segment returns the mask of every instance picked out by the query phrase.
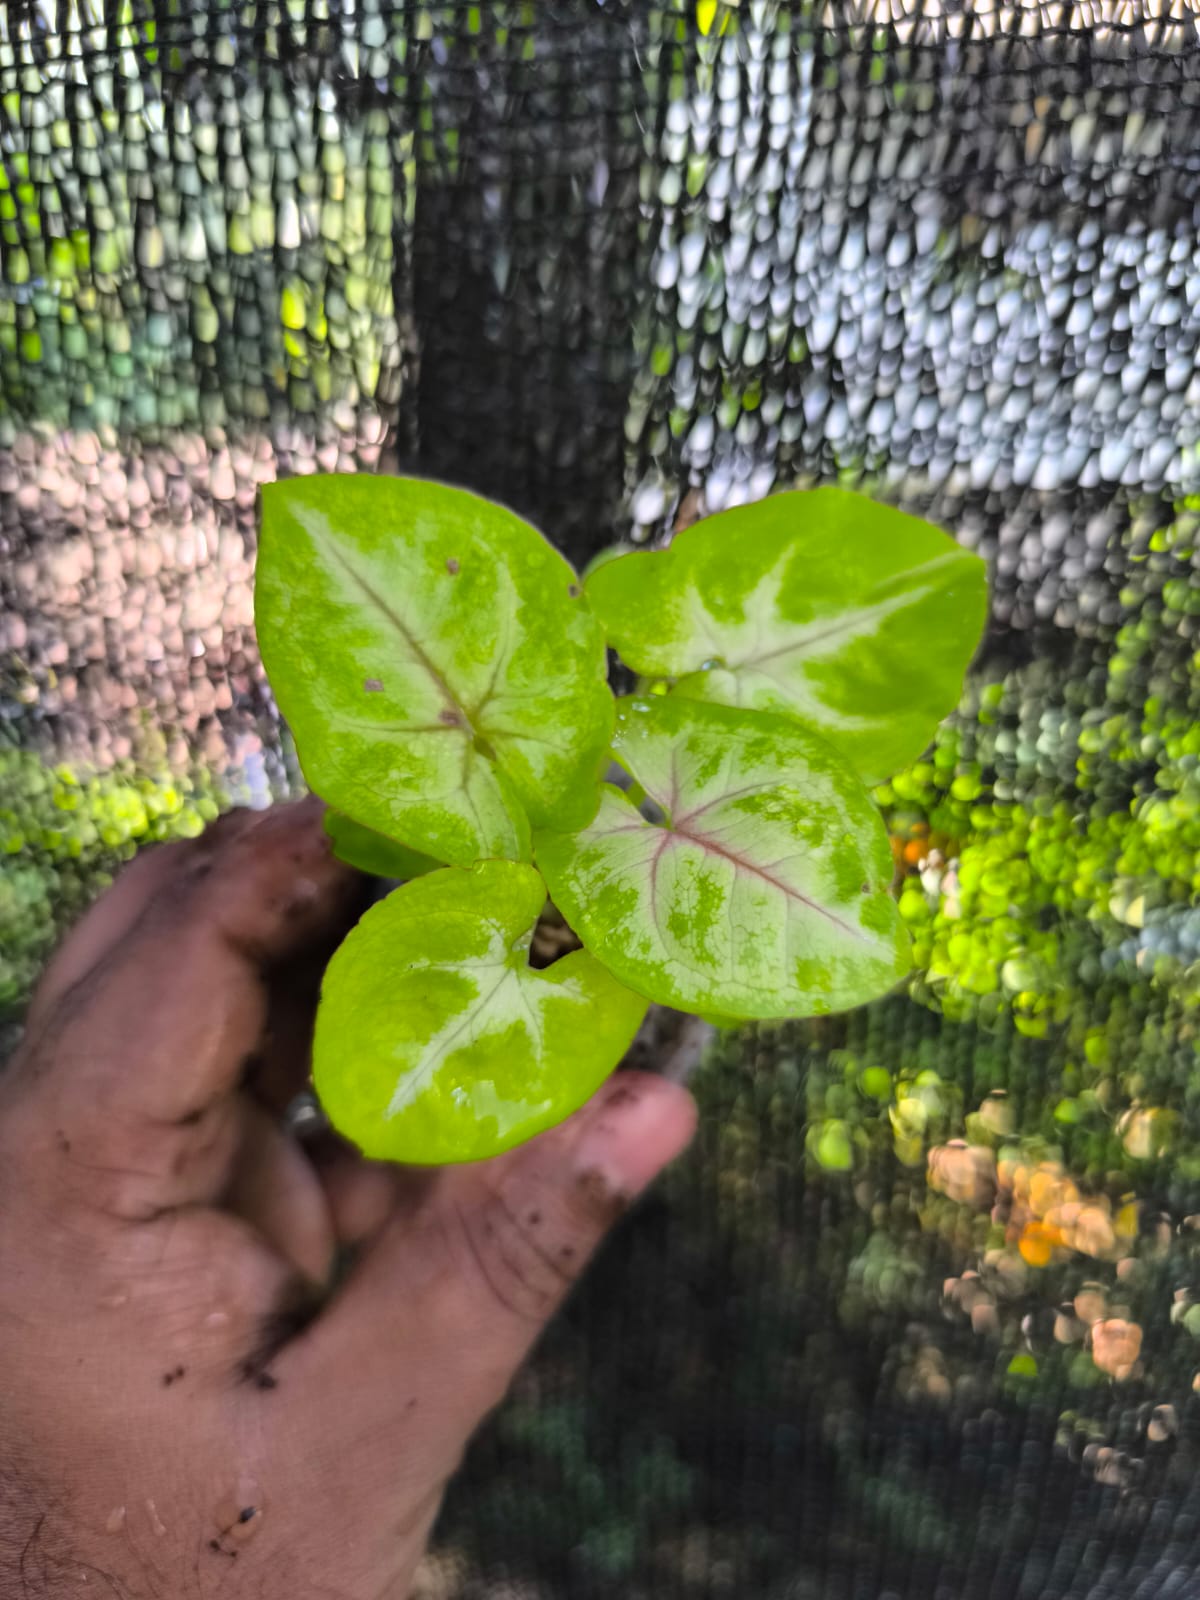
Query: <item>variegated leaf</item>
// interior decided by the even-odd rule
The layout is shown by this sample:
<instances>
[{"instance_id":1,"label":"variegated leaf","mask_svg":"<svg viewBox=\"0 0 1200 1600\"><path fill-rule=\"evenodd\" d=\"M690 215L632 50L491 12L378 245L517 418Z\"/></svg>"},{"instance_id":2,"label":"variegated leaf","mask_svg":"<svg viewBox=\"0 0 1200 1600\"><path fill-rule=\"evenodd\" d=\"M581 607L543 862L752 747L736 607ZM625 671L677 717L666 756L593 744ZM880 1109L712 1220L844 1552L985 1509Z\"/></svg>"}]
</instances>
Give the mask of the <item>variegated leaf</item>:
<instances>
[{"instance_id":1,"label":"variegated leaf","mask_svg":"<svg viewBox=\"0 0 1200 1600\"><path fill-rule=\"evenodd\" d=\"M828 489L782 494L708 518L677 536L667 551L632 553L599 566L587 581L588 594L622 660L644 677L674 680L677 695L778 713L800 719L839 747L867 783L880 781L919 755L957 699L987 613L985 564L929 523L845 491Z\"/></svg>"},{"instance_id":2,"label":"variegated leaf","mask_svg":"<svg viewBox=\"0 0 1200 1600\"><path fill-rule=\"evenodd\" d=\"M325 978L314 1038L314 1079L321 1100L336 1128L372 1157L416 1164L438 1164L489 1157L564 1119L595 1091L628 1049L646 1006L586 951L574 951L540 972L527 964L532 934L546 898L545 884L532 866L489 860L468 869L444 868L404 885L367 912L333 957Z\"/></svg>"},{"instance_id":3,"label":"variegated leaf","mask_svg":"<svg viewBox=\"0 0 1200 1600\"><path fill-rule=\"evenodd\" d=\"M733 1018L796 1016L847 1008L885 992L908 969L908 939L889 891L893 866L883 822L855 773L833 747L789 719L678 698L648 696L619 701L614 750L662 818L649 821L632 797L608 784L593 823L577 834L542 831L535 835L535 855L555 901L582 940L621 980L657 1002Z\"/></svg>"},{"instance_id":4,"label":"variegated leaf","mask_svg":"<svg viewBox=\"0 0 1200 1600\"><path fill-rule=\"evenodd\" d=\"M572 570L535 529L510 512L464 491L410 479L337 475L294 479L265 488L256 599L259 642L277 700L294 733L305 776L314 790L348 817L436 859L464 865L482 856L528 858L530 825L580 826L593 814L613 716L603 639Z\"/></svg>"}]
</instances>

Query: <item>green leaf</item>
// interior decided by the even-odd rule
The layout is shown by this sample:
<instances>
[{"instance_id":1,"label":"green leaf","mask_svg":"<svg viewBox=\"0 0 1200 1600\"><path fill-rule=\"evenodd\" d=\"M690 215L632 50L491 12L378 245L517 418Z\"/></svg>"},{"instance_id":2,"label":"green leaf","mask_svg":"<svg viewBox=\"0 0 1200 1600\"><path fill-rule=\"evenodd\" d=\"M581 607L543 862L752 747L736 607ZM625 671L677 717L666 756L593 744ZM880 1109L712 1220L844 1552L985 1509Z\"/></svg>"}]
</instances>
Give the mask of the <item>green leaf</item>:
<instances>
[{"instance_id":1,"label":"green leaf","mask_svg":"<svg viewBox=\"0 0 1200 1600\"><path fill-rule=\"evenodd\" d=\"M536 857L556 904L580 938L622 981L652 999L685 1009L739 1018L814 1015L861 1003L889 989L908 968L908 939L889 889L894 865L882 820L854 772L830 745L789 719L675 698L636 697L619 702L614 752L666 818L663 826L648 821L620 789L606 784L596 819L578 834L544 831L535 836Z\"/></svg>"},{"instance_id":2,"label":"green leaf","mask_svg":"<svg viewBox=\"0 0 1200 1600\"><path fill-rule=\"evenodd\" d=\"M590 954L577 950L540 972L527 966L531 937L547 893L538 872L526 865L492 860L467 869L445 868L405 885L367 912L333 957L324 980L314 1039L314 1076L318 1094L335 1127L372 1157L425 1165L485 1158L521 1142L572 1113L598 1088L626 1051L645 1012L645 1001L622 987Z\"/></svg>"},{"instance_id":3,"label":"green leaf","mask_svg":"<svg viewBox=\"0 0 1200 1600\"><path fill-rule=\"evenodd\" d=\"M562 827L582 826L594 812L613 717L602 632L580 594L573 570L536 530L510 512L464 491L410 479L337 475L300 478L265 487L256 601L259 643L279 706L292 727L306 780L336 810L433 858L464 865L482 856L529 858L529 821Z\"/></svg>"},{"instance_id":4,"label":"green leaf","mask_svg":"<svg viewBox=\"0 0 1200 1600\"><path fill-rule=\"evenodd\" d=\"M695 699L776 712L798 718L838 745L867 783L877 783L920 754L956 700L987 615L985 563L930 524L852 493L827 488L782 494L711 517L678 535L667 551L631 553L599 568L587 581L588 596L625 664L643 676L676 679L676 693Z\"/></svg>"},{"instance_id":5,"label":"green leaf","mask_svg":"<svg viewBox=\"0 0 1200 1600\"><path fill-rule=\"evenodd\" d=\"M442 864L357 823L338 812L326 810L323 827L334 843L334 852L338 859L362 871L384 878L408 880L424 875Z\"/></svg>"},{"instance_id":6,"label":"green leaf","mask_svg":"<svg viewBox=\"0 0 1200 1600\"><path fill-rule=\"evenodd\" d=\"M603 548L595 554L585 566L581 575L585 586L592 573L612 561L618 559L624 555L634 553L638 547L626 542L621 542Z\"/></svg>"}]
</instances>

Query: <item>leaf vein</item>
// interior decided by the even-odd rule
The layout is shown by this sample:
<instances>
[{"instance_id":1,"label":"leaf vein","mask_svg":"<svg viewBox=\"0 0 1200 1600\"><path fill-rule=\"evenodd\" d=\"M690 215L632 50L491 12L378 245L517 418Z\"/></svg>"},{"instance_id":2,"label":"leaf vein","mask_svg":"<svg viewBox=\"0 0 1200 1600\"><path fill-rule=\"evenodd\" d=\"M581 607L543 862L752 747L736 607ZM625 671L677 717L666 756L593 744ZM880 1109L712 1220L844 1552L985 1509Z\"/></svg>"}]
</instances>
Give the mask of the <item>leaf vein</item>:
<instances>
[{"instance_id":1,"label":"leaf vein","mask_svg":"<svg viewBox=\"0 0 1200 1600\"><path fill-rule=\"evenodd\" d=\"M789 902L799 903L831 922L852 938L866 943L862 931L810 897L745 857L725 848L709 835L692 833L677 827L674 835L688 840L730 862L737 869L758 877L783 893Z\"/></svg>"},{"instance_id":2,"label":"leaf vein","mask_svg":"<svg viewBox=\"0 0 1200 1600\"><path fill-rule=\"evenodd\" d=\"M421 665L453 708L465 717L466 712L447 680L428 654L412 630L377 590L371 580L358 569L334 539L329 538L326 533L310 526L309 531L315 542L321 545L334 564L356 584L367 600L377 608L403 638L416 662Z\"/></svg>"},{"instance_id":3,"label":"leaf vein","mask_svg":"<svg viewBox=\"0 0 1200 1600\"><path fill-rule=\"evenodd\" d=\"M462 1022L442 1039L437 1041L434 1047L407 1078L398 1081L387 1109L387 1116L394 1116L423 1092L431 1078L445 1060L455 1042L471 1029L473 1024L485 1013L511 973L511 969L504 963L499 980L485 996L471 1003ZM481 964L479 970L487 970L492 964Z\"/></svg>"}]
</instances>

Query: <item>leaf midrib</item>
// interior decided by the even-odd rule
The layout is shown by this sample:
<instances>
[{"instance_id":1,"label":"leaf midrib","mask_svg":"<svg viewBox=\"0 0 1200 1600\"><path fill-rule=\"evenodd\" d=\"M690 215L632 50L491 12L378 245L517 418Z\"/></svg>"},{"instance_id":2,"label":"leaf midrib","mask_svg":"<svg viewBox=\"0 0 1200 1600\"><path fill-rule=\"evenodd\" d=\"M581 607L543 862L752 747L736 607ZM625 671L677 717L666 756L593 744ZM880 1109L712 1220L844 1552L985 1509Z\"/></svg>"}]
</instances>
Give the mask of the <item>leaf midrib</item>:
<instances>
[{"instance_id":1,"label":"leaf midrib","mask_svg":"<svg viewBox=\"0 0 1200 1600\"><path fill-rule=\"evenodd\" d=\"M787 900L795 901L828 920L852 938L865 943L866 938L862 931L836 914L745 857L720 845L708 835L677 826L661 830L670 838L678 838L695 844L703 850L729 861L737 870L746 872L761 879L781 892Z\"/></svg>"},{"instance_id":2,"label":"leaf midrib","mask_svg":"<svg viewBox=\"0 0 1200 1600\"><path fill-rule=\"evenodd\" d=\"M424 1053L409 1077L416 1080L416 1088L401 1107L391 1110L399 1092L401 1080L397 1080L389 1103L388 1114L392 1118L410 1105L415 1097L423 1092L434 1075L445 1061L456 1043L486 1011L509 977L515 975L507 960L496 963L480 963L473 969L479 973L498 966L502 969L500 978L482 998L477 994L467 1006L462 1022L443 1039L439 1041L436 1050Z\"/></svg>"},{"instance_id":3,"label":"leaf midrib","mask_svg":"<svg viewBox=\"0 0 1200 1600\"><path fill-rule=\"evenodd\" d=\"M493 765L506 775L508 770L501 753L491 742L492 730L483 729L482 718L511 656L512 618L508 617L503 645L498 651L487 686L476 705L468 711L463 696L459 695L412 630L400 615L378 591L372 581L359 570L339 544L322 530L309 528L313 539L398 633L407 645L414 660L424 669L455 719L429 726L406 728L398 723L390 729L385 725L371 723L366 732L425 733L442 732L464 734L464 761L460 788L470 804L477 826L482 826L476 804L470 792L469 771L476 741L483 739L487 743ZM510 738L521 737L507 730L499 730Z\"/></svg>"},{"instance_id":4,"label":"leaf midrib","mask_svg":"<svg viewBox=\"0 0 1200 1600\"><path fill-rule=\"evenodd\" d=\"M788 655L804 656L811 648L852 629L854 619L843 615L821 631L806 635L802 641L782 644L771 649L752 654L735 661L725 657L725 665L730 670L759 666L764 662ZM969 552L957 550L946 552L901 575L906 578L933 573L946 566L955 564L960 556ZM926 597L929 589L925 588L905 590L904 603L909 604Z\"/></svg>"},{"instance_id":5,"label":"leaf midrib","mask_svg":"<svg viewBox=\"0 0 1200 1600\"><path fill-rule=\"evenodd\" d=\"M424 669L452 709L469 725L470 721L465 708L447 680L411 629L377 590L372 582L356 567L336 541L329 538L324 532L310 528L310 533L331 559L358 587L367 600L375 606L404 639L414 658Z\"/></svg>"},{"instance_id":6,"label":"leaf midrib","mask_svg":"<svg viewBox=\"0 0 1200 1600\"><path fill-rule=\"evenodd\" d=\"M716 843L709 835L685 826L699 816L729 801L771 787L771 780L763 779L741 788L718 795L686 812L683 817L661 825L649 822L632 807L641 825L661 832L664 837L654 852L651 874L651 905L655 905L658 868L662 854L671 839L682 839L729 861L734 867L758 877L783 893L785 898L807 907L859 942L869 942L861 930L756 864ZM671 819L679 803L682 787L678 766L679 744L674 743L671 752L671 762L666 796L646 791ZM631 831L627 825L618 829L606 829L605 832ZM621 795L624 802L631 805L627 795ZM637 773L631 768L632 775L637 779Z\"/></svg>"}]
</instances>

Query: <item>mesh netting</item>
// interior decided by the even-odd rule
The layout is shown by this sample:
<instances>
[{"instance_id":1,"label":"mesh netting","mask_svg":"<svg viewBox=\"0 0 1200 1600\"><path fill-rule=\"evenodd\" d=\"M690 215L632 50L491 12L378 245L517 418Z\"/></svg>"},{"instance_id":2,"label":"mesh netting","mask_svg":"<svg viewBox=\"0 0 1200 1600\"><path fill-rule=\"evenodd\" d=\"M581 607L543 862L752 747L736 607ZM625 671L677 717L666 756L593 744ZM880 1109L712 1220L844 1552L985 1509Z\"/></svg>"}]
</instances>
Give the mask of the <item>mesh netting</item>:
<instances>
[{"instance_id":1,"label":"mesh netting","mask_svg":"<svg viewBox=\"0 0 1200 1600\"><path fill-rule=\"evenodd\" d=\"M1200 59L1197 12L1184 0L806 5L753 0L244 4L70 0L0 8L0 1000L11 1024L55 935L140 842L195 832L225 804L284 795L298 780L254 651L251 605L257 486L281 473L405 467L467 484L515 505L581 562L615 537L660 542L704 513L795 485L835 480L934 518L990 560L993 618L961 704L926 757L881 790L919 965L907 992L843 1019L728 1035L701 1074L699 1147L617 1237L472 1457L423 1578L425 1599L765 1596L769 1600L1199 1596L1200 1106L1195 1096L1200 955L1200 600L1194 554L1200 509Z\"/></svg>"}]
</instances>

